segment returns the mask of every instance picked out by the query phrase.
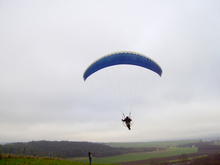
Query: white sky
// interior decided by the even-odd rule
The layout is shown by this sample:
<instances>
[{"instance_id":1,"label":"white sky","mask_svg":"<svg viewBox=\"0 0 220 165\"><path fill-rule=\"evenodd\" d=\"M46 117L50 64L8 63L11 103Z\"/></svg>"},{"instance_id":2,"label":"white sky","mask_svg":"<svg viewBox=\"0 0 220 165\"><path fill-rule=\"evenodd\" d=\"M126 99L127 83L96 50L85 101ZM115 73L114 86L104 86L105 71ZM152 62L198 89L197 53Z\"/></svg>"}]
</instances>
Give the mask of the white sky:
<instances>
[{"instance_id":1,"label":"white sky","mask_svg":"<svg viewBox=\"0 0 220 165\"><path fill-rule=\"evenodd\" d=\"M99 0L61 1L49 0L26 1L0 0L0 142L9 142L39 140L60 140L101 142L144 141L198 138L203 136L220 134L220 64L220 9L220 2L216 0L188 0L183 1L167 0ZM102 94L109 96L108 91L114 91L113 87L106 87L101 85L93 86L91 82L96 75L92 76L85 83L82 77L85 70L93 61L105 55L117 51L134 51L147 55L158 63L163 69L162 77L157 76L157 81L138 90L144 92L134 106L132 113L134 122L131 132L121 124L121 111L114 107L114 103ZM102 77L97 74L98 83ZM130 112L125 110L126 115Z\"/></svg>"}]
</instances>

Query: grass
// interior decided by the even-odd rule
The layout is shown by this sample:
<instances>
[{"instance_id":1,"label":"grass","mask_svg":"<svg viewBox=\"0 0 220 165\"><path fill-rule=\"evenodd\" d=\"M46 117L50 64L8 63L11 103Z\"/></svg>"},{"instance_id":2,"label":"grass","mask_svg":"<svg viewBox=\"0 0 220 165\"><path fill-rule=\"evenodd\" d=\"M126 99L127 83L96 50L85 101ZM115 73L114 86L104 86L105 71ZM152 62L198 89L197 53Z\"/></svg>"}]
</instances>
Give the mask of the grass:
<instances>
[{"instance_id":1,"label":"grass","mask_svg":"<svg viewBox=\"0 0 220 165\"><path fill-rule=\"evenodd\" d=\"M194 143L198 141L192 141L186 140L184 141L167 141L151 142L129 142L125 143L121 142L116 143L110 142L112 143L106 143L106 145L108 145L112 147L123 147L127 148L138 147L168 147L166 146L173 147L178 147L180 145L190 143Z\"/></svg>"},{"instance_id":2,"label":"grass","mask_svg":"<svg viewBox=\"0 0 220 165\"><path fill-rule=\"evenodd\" d=\"M108 157L100 158L93 158L93 162L96 163L107 163L112 164L116 163L125 162L141 160L153 158L166 157L171 156L180 155L184 153L184 154L188 154L197 152L197 148L170 148L164 151L159 150L159 151L148 152L136 153L132 153L120 155ZM88 158L77 158L79 159L75 159L75 161L82 161L80 162L88 161Z\"/></svg>"},{"instance_id":3,"label":"grass","mask_svg":"<svg viewBox=\"0 0 220 165\"><path fill-rule=\"evenodd\" d=\"M88 161L86 162L78 162L65 160L59 159L49 158L43 157L45 158L19 158L12 156L14 157L5 157L3 156L0 160L0 165L89 165ZM94 165L106 165L108 164L96 163L91 163Z\"/></svg>"}]
</instances>

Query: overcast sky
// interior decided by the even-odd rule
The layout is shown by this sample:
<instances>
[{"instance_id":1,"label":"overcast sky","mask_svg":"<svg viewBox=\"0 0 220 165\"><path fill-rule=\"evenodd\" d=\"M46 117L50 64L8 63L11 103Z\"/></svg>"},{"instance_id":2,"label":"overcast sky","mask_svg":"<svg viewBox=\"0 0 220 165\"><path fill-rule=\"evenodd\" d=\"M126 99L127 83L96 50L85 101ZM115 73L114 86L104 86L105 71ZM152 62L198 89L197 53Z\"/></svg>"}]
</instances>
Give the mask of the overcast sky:
<instances>
[{"instance_id":1,"label":"overcast sky","mask_svg":"<svg viewBox=\"0 0 220 165\"><path fill-rule=\"evenodd\" d=\"M78 1L66 0L45 0L29 1L1 0L0 5L0 142L11 142L39 140L58 140L104 142L118 142L125 141L130 142L197 138L204 136L220 134L220 45L220 2L216 0L186 0L182 1L170 0L82 0ZM156 81L149 79L142 81L148 85L140 85L134 90L143 92L133 103L132 118L134 122L130 131L121 123L122 111L126 115L131 111L126 108L122 110L115 107L114 97L107 92L118 91L114 86L94 85L93 80L97 82L104 82L102 75L94 74L85 83L82 76L86 68L95 60L105 55L117 51L134 51L145 55L151 58L159 64L163 70L162 78L156 75ZM130 71L125 71L118 79L122 79ZM106 69L99 73L105 75ZM113 71L109 74L114 74L118 71Z\"/></svg>"}]
</instances>

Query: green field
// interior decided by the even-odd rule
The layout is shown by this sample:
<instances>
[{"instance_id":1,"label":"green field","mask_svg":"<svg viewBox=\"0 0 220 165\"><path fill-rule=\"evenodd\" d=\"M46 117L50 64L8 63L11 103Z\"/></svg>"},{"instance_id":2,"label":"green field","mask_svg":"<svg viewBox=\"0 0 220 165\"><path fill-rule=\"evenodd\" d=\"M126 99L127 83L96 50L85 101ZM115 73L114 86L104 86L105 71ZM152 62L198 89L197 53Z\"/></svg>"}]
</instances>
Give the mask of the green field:
<instances>
[{"instance_id":1,"label":"green field","mask_svg":"<svg viewBox=\"0 0 220 165\"><path fill-rule=\"evenodd\" d=\"M150 142L126 142L128 143L124 142L125 143L121 142L115 143L114 142L108 143L104 143L112 147L123 147L127 148L130 147L128 148L135 147L168 147L166 146L173 147L178 147L180 145L190 143L194 143L198 141L192 141L186 140L184 141L166 141Z\"/></svg>"},{"instance_id":2,"label":"green field","mask_svg":"<svg viewBox=\"0 0 220 165\"><path fill-rule=\"evenodd\" d=\"M184 153L184 154L188 154L197 152L197 148L170 148L164 151L164 150L150 152L136 153L132 153L120 155L108 157L100 158L93 158L93 162L96 163L106 163L113 164L123 162L135 161L140 160L148 159L153 158L166 157L171 156L180 155ZM88 158L74 158L76 159L71 159L73 160L83 162L88 161Z\"/></svg>"},{"instance_id":3,"label":"green field","mask_svg":"<svg viewBox=\"0 0 220 165\"><path fill-rule=\"evenodd\" d=\"M32 165L89 165L89 163L85 162L77 162L65 160L54 160L48 159L50 160L42 159L35 159L19 158L6 158L8 159L2 158L0 161L0 165L25 165L23 164ZM93 165L108 165L106 164L94 163Z\"/></svg>"}]
</instances>

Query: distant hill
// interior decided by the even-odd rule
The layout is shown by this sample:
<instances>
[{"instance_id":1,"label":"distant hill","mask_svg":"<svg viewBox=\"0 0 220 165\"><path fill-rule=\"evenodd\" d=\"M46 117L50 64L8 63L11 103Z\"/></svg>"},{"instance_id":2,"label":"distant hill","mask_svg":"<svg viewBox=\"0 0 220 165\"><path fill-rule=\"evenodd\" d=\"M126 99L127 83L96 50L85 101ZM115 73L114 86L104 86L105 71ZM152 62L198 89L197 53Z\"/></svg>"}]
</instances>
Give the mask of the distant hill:
<instances>
[{"instance_id":1,"label":"distant hill","mask_svg":"<svg viewBox=\"0 0 220 165\"><path fill-rule=\"evenodd\" d=\"M32 142L21 143L23 142L11 143L3 144L1 148L1 151L6 154L10 152L12 154L20 155L22 154L26 155L41 156L47 156L64 158L69 157L84 157L88 156L88 151L91 151L93 156L96 157L101 157L119 155L127 153L136 152L143 152L154 151L158 149L154 147L138 148L124 148L120 147L120 148L111 147L102 143L81 142L65 141L30 141ZM160 148L161 150L165 148Z\"/></svg>"}]
</instances>

